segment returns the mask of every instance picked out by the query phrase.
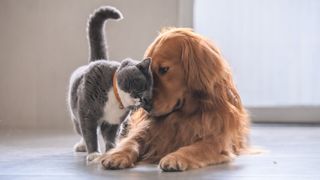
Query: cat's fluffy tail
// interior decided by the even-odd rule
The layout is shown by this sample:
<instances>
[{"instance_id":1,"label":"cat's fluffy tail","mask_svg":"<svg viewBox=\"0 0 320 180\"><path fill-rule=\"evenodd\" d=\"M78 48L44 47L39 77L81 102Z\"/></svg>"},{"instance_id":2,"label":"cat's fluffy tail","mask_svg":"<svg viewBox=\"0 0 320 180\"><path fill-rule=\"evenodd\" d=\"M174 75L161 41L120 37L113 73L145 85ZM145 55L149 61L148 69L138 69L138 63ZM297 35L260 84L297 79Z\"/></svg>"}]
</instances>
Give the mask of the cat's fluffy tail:
<instances>
[{"instance_id":1,"label":"cat's fluffy tail","mask_svg":"<svg viewBox=\"0 0 320 180\"><path fill-rule=\"evenodd\" d=\"M108 57L108 53L106 48L104 30L104 25L106 20L108 19L112 19L119 20L123 17L121 12L117 9L113 7L109 6L103 6L97 9L96 9L94 13L89 17L87 29L88 32L89 50L90 51L89 62L97 60L106 59L107 61Z\"/></svg>"}]
</instances>

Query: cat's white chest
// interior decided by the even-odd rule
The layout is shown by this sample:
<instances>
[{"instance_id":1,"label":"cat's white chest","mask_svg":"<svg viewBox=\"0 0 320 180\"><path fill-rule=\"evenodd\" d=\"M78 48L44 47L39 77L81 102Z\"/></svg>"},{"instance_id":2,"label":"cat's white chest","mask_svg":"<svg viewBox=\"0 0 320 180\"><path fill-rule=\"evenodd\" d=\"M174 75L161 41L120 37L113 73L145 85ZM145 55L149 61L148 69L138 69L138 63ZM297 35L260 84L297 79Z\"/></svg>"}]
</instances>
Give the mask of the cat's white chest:
<instances>
[{"instance_id":1,"label":"cat's white chest","mask_svg":"<svg viewBox=\"0 0 320 180\"><path fill-rule=\"evenodd\" d=\"M122 117L125 112L125 109L120 109L119 107L119 103L116 98L112 89L107 93L108 99L104 107L104 113L103 120L108 122L110 124L118 124L121 122L120 118Z\"/></svg>"}]
</instances>

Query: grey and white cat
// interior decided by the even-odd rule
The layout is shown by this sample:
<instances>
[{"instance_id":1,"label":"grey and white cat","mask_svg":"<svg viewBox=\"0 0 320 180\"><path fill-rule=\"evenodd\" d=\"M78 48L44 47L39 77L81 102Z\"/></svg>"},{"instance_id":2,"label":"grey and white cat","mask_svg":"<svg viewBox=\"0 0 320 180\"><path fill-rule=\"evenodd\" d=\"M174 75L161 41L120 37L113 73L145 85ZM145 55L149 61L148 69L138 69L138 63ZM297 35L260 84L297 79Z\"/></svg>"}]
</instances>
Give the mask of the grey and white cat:
<instances>
[{"instance_id":1,"label":"grey and white cat","mask_svg":"<svg viewBox=\"0 0 320 180\"><path fill-rule=\"evenodd\" d=\"M89 64L82 66L75 70L71 76L70 80L68 96L68 103L72 119L76 132L83 137L75 146L75 151L82 152L88 151L87 160L91 161L99 156L97 132L99 126L105 143L105 147L106 151L113 147L120 123L126 118L132 107L141 106L148 111L151 108L152 78L150 67L151 59L146 59L142 61L138 61L130 59L124 59L121 63L108 60L107 52L104 39L104 24L107 19L121 19L122 15L120 11L110 6L107 6L98 8L90 17L88 23L88 36L90 51Z\"/></svg>"}]
</instances>

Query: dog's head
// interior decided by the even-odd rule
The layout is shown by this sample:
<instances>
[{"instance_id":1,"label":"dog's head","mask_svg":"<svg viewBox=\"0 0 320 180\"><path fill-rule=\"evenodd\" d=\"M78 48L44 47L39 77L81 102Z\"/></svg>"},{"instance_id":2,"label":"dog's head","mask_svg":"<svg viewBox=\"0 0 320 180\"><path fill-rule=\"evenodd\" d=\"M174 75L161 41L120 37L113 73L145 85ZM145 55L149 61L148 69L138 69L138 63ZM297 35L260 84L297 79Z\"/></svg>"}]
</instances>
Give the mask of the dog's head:
<instances>
[{"instance_id":1,"label":"dog's head","mask_svg":"<svg viewBox=\"0 0 320 180\"><path fill-rule=\"evenodd\" d=\"M149 47L144 55L153 59L151 67L154 79L153 102L153 109L150 114L155 117L163 117L178 111L183 112L183 114L189 114L199 110L211 109L216 103L223 106L237 99L237 93L233 85L229 68L223 59L218 49L206 39L189 29L183 28L174 28L162 32Z\"/></svg>"}]
</instances>

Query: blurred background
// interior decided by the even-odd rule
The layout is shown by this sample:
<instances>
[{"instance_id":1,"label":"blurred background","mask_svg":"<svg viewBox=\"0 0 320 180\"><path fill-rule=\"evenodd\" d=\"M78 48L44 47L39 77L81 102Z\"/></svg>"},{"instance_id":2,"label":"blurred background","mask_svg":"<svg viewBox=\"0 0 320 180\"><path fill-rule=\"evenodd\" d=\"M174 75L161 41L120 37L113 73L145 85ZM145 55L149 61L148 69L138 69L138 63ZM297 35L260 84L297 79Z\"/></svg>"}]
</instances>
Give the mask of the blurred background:
<instances>
[{"instance_id":1,"label":"blurred background","mask_svg":"<svg viewBox=\"0 0 320 180\"><path fill-rule=\"evenodd\" d=\"M258 0L245 0L241 1L231 0L220 1L216 0L124 0L120 1L112 0L92 0L88 1L70 0L0 0L0 129L59 129L71 129L72 125L66 106L66 95L69 77L72 71L79 66L87 63L88 49L86 34L86 24L88 16L98 7L102 5L109 5L117 7L124 14L124 19L118 22L110 21L106 27L110 58L119 61L127 57L142 59L145 50L154 39L162 27L172 26L179 27L191 27L197 32L211 39L221 48L223 54L231 65L236 83L244 103L251 113L254 122L320 122L320 45L320 0Z\"/></svg>"}]
</instances>

